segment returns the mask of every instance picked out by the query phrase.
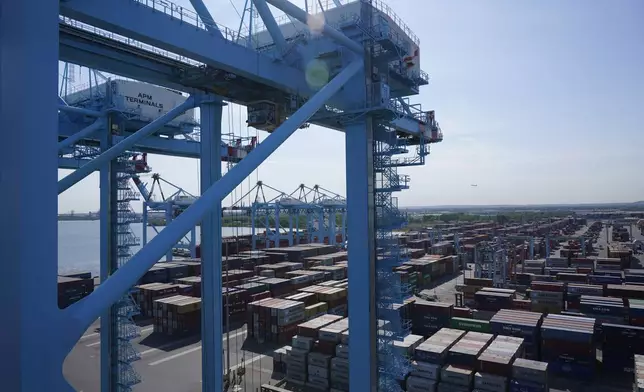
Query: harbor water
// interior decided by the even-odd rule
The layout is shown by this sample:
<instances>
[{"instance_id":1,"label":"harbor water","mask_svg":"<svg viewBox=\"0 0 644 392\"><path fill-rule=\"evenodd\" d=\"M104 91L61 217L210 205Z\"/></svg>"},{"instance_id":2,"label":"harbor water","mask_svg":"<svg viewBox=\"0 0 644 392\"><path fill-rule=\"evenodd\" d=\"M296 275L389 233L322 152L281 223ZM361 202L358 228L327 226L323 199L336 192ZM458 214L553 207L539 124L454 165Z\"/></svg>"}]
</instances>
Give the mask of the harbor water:
<instances>
[{"instance_id":1,"label":"harbor water","mask_svg":"<svg viewBox=\"0 0 644 392\"><path fill-rule=\"evenodd\" d=\"M60 274L82 271L91 271L93 275L98 275L100 263L100 222L98 221L58 221L58 266ZM222 227L222 236L229 236L250 234L252 230L248 227ZM131 225L135 235L141 239L143 227L141 223L136 223ZM156 235L155 228L151 227L147 227L148 242ZM197 243L200 243L200 228L197 226ZM132 247L132 252L135 253L141 248L139 247ZM156 228L161 231L163 227Z\"/></svg>"}]
</instances>

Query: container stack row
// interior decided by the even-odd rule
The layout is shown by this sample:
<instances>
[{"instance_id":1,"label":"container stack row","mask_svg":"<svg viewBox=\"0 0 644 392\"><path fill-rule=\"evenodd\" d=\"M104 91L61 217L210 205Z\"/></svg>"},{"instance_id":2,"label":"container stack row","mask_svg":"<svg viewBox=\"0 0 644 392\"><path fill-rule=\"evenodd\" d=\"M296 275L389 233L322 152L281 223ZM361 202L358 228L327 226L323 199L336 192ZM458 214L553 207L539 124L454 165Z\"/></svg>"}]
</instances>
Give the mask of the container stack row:
<instances>
[{"instance_id":1,"label":"container stack row","mask_svg":"<svg viewBox=\"0 0 644 392\"><path fill-rule=\"evenodd\" d=\"M540 313L524 311L508 310L504 309L496 313L490 321L491 332L497 335L502 335L518 337L523 339L525 355L526 358L535 360L540 358L540 352L541 336L540 332L543 315Z\"/></svg>"},{"instance_id":2,"label":"container stack row","mask_svg":"<svg viewBox=\"0 0 644 392\"><path fill-rule=\"evenodd\" d=\"M512 365L512 377L510 381L510 392L549 392L548 379L548 364L546 363L527 359L517 358Z\"/></svg>"},{"instance_id":3,"label":"container stack row","mask_svg":"<svg viewBox=\"0 0 644 392\"><path fill-rule=\"evenodd\" d=\"M444 328L416 347L412 364L413 368L406 380L406 388L408 392L423 391L483 391L487 392L508 391L513 375L513 369L512 364L523 355L523 339L509 336L494 336L490 334L475 332L465 332L460 330Z\"/></svg>"},{"instance_id":4,"label":"container stack row","mask_svg":"<svg viewBox=\"0 0 644 392\"><path fill-rule=\"evenodd\" d=\"M179 337L188 336L200 333L201 329L201 299L189 296L180 295L176 295L160 299L154 301L152 310L154 322L153 327L155 333L175 337Z\"/></svg>"},{"instance_id":5,"label":"container stack row","mask_svg":"<svg viewBox=\"0 0 644 392\"><path fill-rule=\"evenodd\" d=\"M605 323L602 326L601 334L602 342L602 363L604 371L611 373L620 378L627 376L633 371L632 365L636 355L644 354L644 327L637 327Z\"/></svg>"},{"instance_id":6,"label":"container stack row","mask_svg":"<svg viewBox=\"0 0 644 392\"><path fill-rule=\"evenodd\" d=\"M348 319L335 315L323 315L297 326L297 335L292 337L291 342L286 359L286 380L295 385L302 387L308 386L317 390L327 390L331 388L348 392L349 384L348 361Z\"/></svg>"},{"instance_id":7,"label":"container stack row","mask_svg":"<svg viewBox=\"0 0 644 392\"><path fill-rule=\"evenodd\" d=\"M560 282L532 282L530 288L529 295L531 302L531 310L544 313L558 313L564 310L564 283Z\"/></svg>"},{"instance_id":8,"label":"container stack row","mask_svg":"<svg viewBox=\"0 0 644 392\"><path fill-rule=\"evenodd\" d=\"M291 340L292 336L296 333L297 325L301 323L305 318L305 306L303 302L283 299L269 298L249 303L248 306L249 321L247 325L249 336L255 338L259 343L269 342L285 344Z\"/></svg>"},{"instance_id":9,"label":"container stack row","mask_svg":"<svg viewBox=\"0 0 644 392\"><path fill-rule=\"evenodd\" d=\"M58 283L58 305L60 309L64 309L72 304L81 300L93 292L94 288L94 279L92 279L90 272L72 275L60 276L57 277Z\"/></svg>"},{"instance_id":10,"label":"container stack row","mask_svg":"<svg viewBox=\"0 0 644 392\"><path fill-rule=\"evenodd\" d=\"M634 358L634 392L644 392L644 355L635 355Z\"/></svg>"},{"instance_id":11,"label":"container stack row","mask_svg":"<svg viewBox=\"0 0 644 392\"><path fill-rule=\"evenodd\" d=\"M549 363L551 372L558 375L580 379L593 377L596 369L595 329L596 325L595 319L589 318L550 314L543 319L541 330L541 360Z\"/></svg>"}]
</instances>

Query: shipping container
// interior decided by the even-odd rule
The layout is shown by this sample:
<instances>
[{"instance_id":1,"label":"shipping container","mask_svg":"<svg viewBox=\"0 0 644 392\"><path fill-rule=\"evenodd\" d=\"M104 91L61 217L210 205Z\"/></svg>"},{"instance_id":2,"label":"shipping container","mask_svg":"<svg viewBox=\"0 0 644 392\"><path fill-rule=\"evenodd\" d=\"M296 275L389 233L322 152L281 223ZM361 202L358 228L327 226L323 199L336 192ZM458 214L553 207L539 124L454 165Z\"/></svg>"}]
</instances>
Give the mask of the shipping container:
<instances>
[{"instance_id":1,"label":"shipping container","mask_svg":"<svg viewBox=\"0 0 644 392\"><path fill-rule=\"evenodd\" d=\"M620 377L632 377L634 370L633 365L636 355L644 354L644 327L633 326L604 323L602 326L602 366L604 371Z\"/></svg>"},{"instance_id":2,"label":"shipping container","mask_svg":"<svg viewBox=\"0 0 644 392\"><path fill-rule=\"evenodd\" d=\"M136 302L140 309L141 316L153 317L153 304L155 300L172 296L179 294L180 284L156 283L147 284L136 286L137 291L134 297Z\"/></svg>"},{"instance_id":3,"label":"shipping container","mask_svg":"<svg viewBox=\"0 0 644 392\"><path fill-rule=\"evenodd\" d=\"M496 313L490 321L491 332L498 335L512 336L524 339L524 346L526 356L531 359L539 359L539 351L541 340L540 328L543 316L541 313L522 311L504 309Z\"/></svg>"},{"instance_id":4,"label":"shipping container","mask_svg":"<svg viewBox=\"0 0 644 392\"><path fill-rule=\"evenodd\" d=\"M563 375L574 378L592 377L595 373L596 362L595 345L595 335L596 319L590 318L576 317L550 314L544 318L541 328L542 343L541 348L541 359L549 364L551 371L555 374Z\"/></svg>"},{"instance_id":5,"label":"shipping container","mask_svg":"<svg viewBox=\"0 0 644 392\"><path fill-rule=\"evenodd\" d=\"M608 284L606 287L606 295L613 297L635 299L644 299L644 286L634 285L632 284L628 285L624 285Z\"/></svg>"},{"instance_id":6,"label":"shipping container","mask_svg":"<svg viewBox=\"0 0 644 392\"><path fill-rule=\"evenodd\" d=\"M414 354L415 359L418 361L433 363L441 365L445 363L448 357L449 349L467 332L459 330L447 328L442 328L437 332L422 343L415 349Z\"/></svg>"},{"instance_id":7,"label":"shipping container","mask_svg":"<svg viewBox=\"0 0 644 392\"><path fill-rule=\"evenodd\" d=\"M458 329L466 331L471 331L488 333L491 332L490 322L485 320L477 320L465 318L455 317L451 317L450 328Z\"/></svg>"},{"instance_id":8,"label":"shipping container","mask_svg":"<svg viewBox=\"0 0 644 392\"><path fill-rule=\"evenodd\" d=\"M433 380L440 381L441 365L426 362L418 361L412 361L411 364L412 368L409 376L419 377Z\"/></svg>"},{"instance_id":9,"label":"shipping container","mask_svg":"<svg viewBox=\"0 0 644 392\"><path fill-rule=\"evenodd\" d=\"M521 358L517 358L512 365L512 378L516 380L526 381L542 385L548 385L548 363Z\"/></svg>"},{"instance_id":10,"label":"shipping container","mask_svg":"<svg viewBox=\"0 0 644 392\"><path fill-rule=\"evenodd\" d=\"M477 364L477 358L485 349L492 340L494 336L491 334L475 332L467 332L463 337L456 342L449 350L448 359L448 363L454 365L475 368Z\"/></svg>"},{"instance_id":11,"label":"shipping container","mask_svg":"<svg viewBox=\"0 0 644 392\"><path fill-rule=\"evenodd\" d=\"M185 101L188 98L177 91L138 81L121 79L117 79L102 84L93 88L104 93L108 87L111 92L113 107L123 113L127 113L128 118L132 118L144 122L150 122L155 120L162 116ZM168 126L179 127L186 124L195 126L195 116L194 109L190 109L169 122ZM88 98L90 94L90 90L82 90L68 96L68 102L73 102ZM159 133L169 133L167 126Z\"/></svg>"},{"instance_id":12,"label":"shipping container","mask_svg":"<svg viewBox=\"0 0 644 392\"><path fill-rule=\"evenodd\" d=\"M335 322L319 329L319 340L331 342L336 343L340 343L342 334L342 332L348 330L349 326L349 322L348 318L343 318Z\"/></svg>"},{"instance_id":13,"label":"shipping container","mask_svg":"<svg viewBox=\"0 0 644 392\"><path fill-rule=\"evenodd\" d=\"M547 384L541 384L525 380L510 379L509 392L549 392L550 390Z\"/></svg>"},{"instance_id":14,"label":"shipping container","mask_svg":"<svg viewBox=\"0 0 644 392\"><path fill-rule=\"evenodd\" d=\"M91 294L94 290L94 278L78 278L74 277L58 276L57 278L58 304L59 308L63 309Z\"/></svg>"},{"instance_id":15,"label":"shipping container","mask_svg":"<svg viewBox=\"0 0 644 392\"><path fill-rule=\"evenodd\" d=\"M305 336L310 337L315 339L319 339L319 330L342 319L342 316L332 315L323 315L316 318L303 323L298 325L297 334L301 336Z\"/></svg>"},{"instance_id":16,"label":"shipping container","mask_svg":"<svg viewBox=\"0 0 644 392\"><path fill-rule=\"evenodd\" d=\"M441 372L441 384L448 384L461 387L469 388L473 385L474 371L470 368L452 365L448 365L443 368Z\"/></svg>"},{"instance_id":17,"label":"shipping container","mask_svg":"<svg viewBox=\"0 0 644 392\"><path fill-rule=\"evenodd\" d=\"M421 300L416 300L411 306L411 330L414 334L428 337L443 328L449 326L452 315L453 304L438 302L433 302Z\"/></svg>"},{"instance_id":18,"label":"shipping container","mask_svg":"<svg viewBox=\"0 0 644 392\"><path fill-rule=\"evenodd\" d=\"M633 365L635 375L634 376L634 392L642 392L644 389L644 355L635 355L634 358L634 367Z\"/></svg>"},{"instance_id":19,"label":"shipping container","mask_svg":"<svg viewBox=\"0 0 644 392\"><path fill-rule=\"evenodd\" d=\"M415 376L409 376L406 381L406 392L432 392L436 391L437 385L437 381L428 378Z\"/></svg>"},{"instance_id":20,"label":"shipping container","mask_svg":"<svg viewBox=\"0 0 644 392\"><path fill-rule=\"evenodd\" d=\"M92 275L91 272L87 271L82 271L84 272L79 272L64 274L58 276L73 278L84 279L92 279Z\"/></svg>"},{"instance_id":21,"label":"shipping container","mask_svg":"<svg viewBox=\"0 0 644 392\"><path fill-rule=\"evenodd\" d=\"M501 376L506 378L511 376L512 372L512 364L515 358L520 358L523 354L523 346L524 342L523 338L507 336L497 336L478 357L478 368L481 372L494 375Z\"/></svg>"},{"instance_id":22,"label":"shipping container","mask_svg":"<svg viewBox=\"0 0 644 392\"><path fill-rule=\"evenodd\" d=\"M502 376L481 372L477 372L474 377L474 391L479 392L488 392L495 391L503 392L507 391L508 385L508 377Z\"/></svg>"},{"instance_id":23,"label":"shipping container","mask_svg":"<svg viewBox=\"0 0 644 392\"><path fill-rule=\"evenodd\" d=\"M303 302L272 298L268 298L252 302L248 304L248 334L260 342L272 342L284 344L290 341L292 337L297 331L297 325L301 323L305 317L305 306Z\"/></svg>"},{"instance_id":24,"label":"shipping container","mask_svg":"<svg viewBox=\"0 0 644 392\"><path fill-rule=\"evenodd\" d=\"M158 299L153 302L154 332L165 335L176 337L198 335L201 330L201 299L197 298L180 295L176 295L170 297Z\"/></svg>"}]
</instances>

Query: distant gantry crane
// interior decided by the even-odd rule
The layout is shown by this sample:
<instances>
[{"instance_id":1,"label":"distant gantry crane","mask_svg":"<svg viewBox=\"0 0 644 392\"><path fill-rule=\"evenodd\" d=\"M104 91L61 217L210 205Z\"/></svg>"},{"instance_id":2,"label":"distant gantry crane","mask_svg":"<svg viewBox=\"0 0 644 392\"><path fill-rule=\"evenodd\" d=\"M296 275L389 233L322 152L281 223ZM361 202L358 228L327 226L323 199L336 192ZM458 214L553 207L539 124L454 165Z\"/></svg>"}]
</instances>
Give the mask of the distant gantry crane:
<instances>
[{"instance_id":1,"label":"distant gantry crane","mask_svg":"<svg viewBox=\"0 0 644 392\"><path fill-rule=\"evenodd\" d=\"M550 244L552 240L553 241L557 242L574 240L572 241L579 241L581 250L582 257L586 257L586 239L584 235L578 236L556 236L558 235L552 236L548 235L546 238L546 258L550 258L550 253L552 248Z\"/></svg>"},{"instance_id":2,"label":"distant gantry crane","mask_svg":"<svg viewBox=\"0 0 644 392\"><path fill-rule=\"evenodd\" d=\"M284 239L291 246L303 243L325 243L333 245L344 242L346 238L346 200L341 196L318 185L311 188L301 183L294 191L287 193L279 190L259 180L253 187L236 201L230 208L245 209L251 218L252 249L255 250L258 242L258 229L264 229L264 248L277 247ZM254 194L252 201L248 207L241 206L244 200ZM282 217L288 221L288 227L282 227ZM275 196L267 198L267 190L271 191Z\"/></svg>"},{"instance_id":3,"label":"distant gantry crane","mask_svg":"<svg viewBox=\"0 0 644 392\"><path fill-rule=\"evenodd\" d=\"M506 287L508 276L508 260L507 251L503 245L500 238L494 238L493 240L480 243L475 249L475 254L474 258L475 262L475 277L479 278L492 279L494 287L501 288Z\"/></svg>"},{"instance_id":4,"label":"distant gantry crane","mask_svg":"<svg viewBox=\"0 0 644 392\"><path fill-rule=\"evenodd\" d=\"M152 184L148 190L147 184L143 183L139 175L143 173L149 173L151 170L147 163L147 154L144 153L139 160L139 155L134 155L133 160L136 170L136 174L132 176L132 180L143 197L142 214L142 232L141 236L143 246L148 243L147 229L151 226L158 235L159 231L156 220L160 220L163 225L168 225L175 218L189 207L196 199L196 197L183 189L163 179L160 175L156 173L152 175ZM196 227L193 227L190 231L189 235L184 236L175 246L166 253L165 261L169 262L172 261L173 253L173 249L187 249L190 253L190 257L196 257ZM162 189L162 184L166 184L175 190L167 198ZM160 197L154 197L155 190L159 192ZM151 220L150 213L157 213ZM160 218L159 213L163 215Z\"/></svg>"},{"instance_id":5,"label":"distant gantry crane","mask_svg":"<svg viewBox=\"0 0 644 392\"><path fill-rule=\"evenodd\" d=\"M222 201L298 129L315 125L345 132L347 189L346 200L349 276L350 379L345 391L401 391L399 380L409 367L409 360L399 355L392 343L408 334L409 322L400 311L411 291L391 270L408 258L392 233L407 223L394 194L410 187L410 178L398 170L425 164L431 145L444 139L434 112L410 101L430 79L420 66L420 40L386 4L379 0L334 1L303 10L286 0L253 0L245 3L243 15L251 17L236 32L216 23L202 0L191 0L194 11L165 0L71 0L56 2L24 0L4 2L0 22L3 68L0 79L3 100L0 117L8 150L3 156L3 184L14 191L2 193L10 208L3 220L3 259L21 261L7 264L12 277L0 290L10 309L19 309L21 317L13 319L0 337L5 357L31 359L12 362L3 381L6 390L71 390L60 371L64 357L93 322L101 317L101 391L129 391L139 380L130 363L138 357L127 343L135 331L127 321L133 313L128 297L137 280L201 221L202 295L202 390L212 392L223 390L221 231ZM53 199L95 171L100 172L101 206L101 284L92 294L62 311L54 308L56 267L50 260L56 253L56 203ZM126 228L134 215L129 204L137 194L129 185L136 174L132 157L144 153L200 159L200 195L136 254L127 250L138 241ZM238 142L222 131L222 107L234 104L247 106L247 126L270 133L261 143ZM56 85L58 61L91 68L94 80L88 88L60 90ZM342 215L345 206L331 197L329 202L314 203ZM334 220L327 217L322 236L335 235ZM55 167L75 170L57 182ZM303 206L286 199L278 211ZM222 176L223 155L232 167ZM39 233L39 247L32 246L33 233ZM278 19L272 15L277 8L288 16ZM379 328L378 320L388 321L388 329ZM43 178L38 183L23 178Z\"/></svg>"}]
</instances>

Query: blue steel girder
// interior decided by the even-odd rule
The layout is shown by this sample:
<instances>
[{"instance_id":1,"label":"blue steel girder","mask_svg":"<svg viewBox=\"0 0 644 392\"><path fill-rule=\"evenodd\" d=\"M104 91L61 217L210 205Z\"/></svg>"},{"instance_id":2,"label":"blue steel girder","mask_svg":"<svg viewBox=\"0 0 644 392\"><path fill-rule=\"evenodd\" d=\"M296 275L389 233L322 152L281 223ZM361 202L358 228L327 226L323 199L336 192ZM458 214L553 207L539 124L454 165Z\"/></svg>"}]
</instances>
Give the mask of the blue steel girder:
<instances>
[{"instance_id":1,"label":"blue steel girder","mask_svg":"<svg viewBox=\"0 0 644 392\"><path fill-rule=\"evenodd\" d=\"M126 75L131 78L165 87L192 93L194 89L182 83L180 79L181 71L191 66L187 63L135 47L119 41L75 27L61 21L59 25L59 60L75 64L81 64L92 69L120 75Z\"/></svg>"},{"instance_id":2,"label":"blue steel girder","mask_svg":"<svg viewBox=\"0 0 644 392\"><path fill-rule=\"evenodd\" d=\"M144 153L192 158L200 158L200 143L196 141L181 139L173 139L151 136L142 140L133 147L134 150ZM82 129L82 125L60 121L59 124L59 138L66 138L74 135ZM90 146L98 146L100 143L100 134L87 136L82 140L83 144ZM131 135L131 133L124 133L123 135L113 136L114 143L118 143Z\"/></svg>"},{"instance_id":3,"label":"blue steel girder","mask_svg":"<svg viewBox=\"0 0 644 392\"><path fill-rule=\"evenodd\" d=\"M200 142L182 139L170 139L151 136L136 144L133 148L137 152L178 157L191 158L199 159L201 155L200 148ZM85 165L90 161L92 157L87 157L80 159L77 157L68 157L67 151L64 151L59 158L59 168L64 169L75 169ZM222 162L238 162L242 159L228 156L228 146L221 148L221 158ZM100 134L94 138L83 139L83 145L90 147L98 147L100 143ZM75 134L67 128L61 128L59 124L59 137L64 137ZM130 132L126 134L112 137L115 145L131 135ZM65 129L61 133L60 129Z\"/></svg>"},{"instance_id":4,"label":"blue steel girder","mask_svg":"<svg viewBox=\"0 0 644 392\"><path fill-rule=\"evenodd\" d=\"M223 37L212 34L186 20L181 20L183 14L171 15L169 10L152 0L143 2L134 0L114 0L107 2L99 0L71 0L61 3L60 14L105 30L137 40L205 64L210 66L288 93L307 95L313 93L305 81L303 72L280 63L269 57L231 41L237 39L237 34L227 29L220 28Z\"/></svg>"}]
</instances>

